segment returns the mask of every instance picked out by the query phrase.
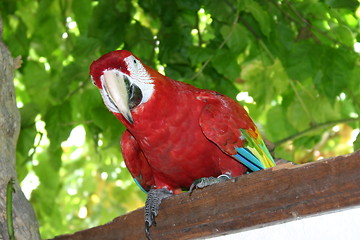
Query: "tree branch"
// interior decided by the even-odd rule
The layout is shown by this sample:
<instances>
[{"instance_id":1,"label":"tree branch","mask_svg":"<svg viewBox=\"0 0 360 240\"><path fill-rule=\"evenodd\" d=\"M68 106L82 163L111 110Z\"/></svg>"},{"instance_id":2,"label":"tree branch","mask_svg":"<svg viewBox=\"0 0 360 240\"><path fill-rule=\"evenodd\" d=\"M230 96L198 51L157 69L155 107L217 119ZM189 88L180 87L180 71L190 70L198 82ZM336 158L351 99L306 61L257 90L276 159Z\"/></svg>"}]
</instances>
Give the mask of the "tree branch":
<instances>
[{"instance_id":1,"label":"tree branch","mask_svg":"<svg viewBox=\"0 0 360 240\"><path fill-rule=\"evenodd\" d=\"M314 125L309 128L290 136L280 140L274 143L276 147L288 141L297 139L313 131L319 130L320 129L329 127L337 124L344 123L348 123L353 122L360 121L360 118L346 118L348 119L343 119L332 121L327 122Z\"/></svg>"},{"instance_id":2,"label":"tree branch","mask_svg":"<svg viewBox=\"0 0 360 240\"><path fill-rule=\"evenodd\" d=\"M0 16L0 104L0 141L1 145L0 152L0 239L9 240L8 230L14 233L16 239L23 239L36 240L40 239L36 217L32 207L22 192L17 177L15 167L16 145L20 129L20 113L16 106L14 83L14 70L18 63L15 63L7 47L2 40L2 22ZM11 184L11 189L13 186L16 192L7 192L9 179L15 179L14 184ZM13 226L7 225L11 221ZM6 205L6 199L10 205ZM9 218L11 211L11 219ZM8 211L8 217L6 213Z\"/></svg>"}]
</instances>

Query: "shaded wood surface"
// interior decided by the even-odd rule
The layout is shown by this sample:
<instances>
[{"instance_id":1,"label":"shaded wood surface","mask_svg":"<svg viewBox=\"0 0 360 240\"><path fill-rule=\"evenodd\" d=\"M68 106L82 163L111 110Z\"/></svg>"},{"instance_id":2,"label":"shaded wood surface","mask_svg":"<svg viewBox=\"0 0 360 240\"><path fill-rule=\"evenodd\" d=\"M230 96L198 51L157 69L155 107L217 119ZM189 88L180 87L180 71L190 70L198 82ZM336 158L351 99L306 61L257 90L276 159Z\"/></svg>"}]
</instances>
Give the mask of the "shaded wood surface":
<instances>
[{"instance_id":1,"label":"shaded wood surface","mask_svg":"<svg viewBox=\"0 0 360 240\"><path fill-rule=\"evenodd\" d=\"M195 190L191 196L187 193L182 194L163 200L159 213L156 226L151 227L151 234L154 240L161 239L187 239L200 238L274 224L275 223L293 220L299 217L331 211L351 206L360 205L360 150L350 155L336 157L302 165L286 165L242 176L235 179L200 190ZM96 239L108 240L123 239L145 239L143 214L145 210L142 208L117 218L107 224L68 235L59 236L54 239L60 240L67 239L71 240Z\"/></svg>"}]
</instances>

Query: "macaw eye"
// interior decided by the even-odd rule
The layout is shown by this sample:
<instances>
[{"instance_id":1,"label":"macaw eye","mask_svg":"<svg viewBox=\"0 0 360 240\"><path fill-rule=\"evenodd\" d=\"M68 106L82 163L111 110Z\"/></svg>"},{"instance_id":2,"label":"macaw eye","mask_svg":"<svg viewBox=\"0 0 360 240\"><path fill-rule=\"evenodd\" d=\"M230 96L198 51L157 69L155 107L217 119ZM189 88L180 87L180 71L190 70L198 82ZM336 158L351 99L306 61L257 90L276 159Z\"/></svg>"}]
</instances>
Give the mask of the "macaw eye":
<instances>
[{"instance_id":1,"label":"macaw eye","mask_svg":"<svg viewBox=\"0 0 360 240\"><path fill-rule=\"evenodd\" d=\"M130 86L129 93L129 108L132 109L139 105L141 103L143 96L140 88L134 84Z\"/></svg>"}]
</instances>

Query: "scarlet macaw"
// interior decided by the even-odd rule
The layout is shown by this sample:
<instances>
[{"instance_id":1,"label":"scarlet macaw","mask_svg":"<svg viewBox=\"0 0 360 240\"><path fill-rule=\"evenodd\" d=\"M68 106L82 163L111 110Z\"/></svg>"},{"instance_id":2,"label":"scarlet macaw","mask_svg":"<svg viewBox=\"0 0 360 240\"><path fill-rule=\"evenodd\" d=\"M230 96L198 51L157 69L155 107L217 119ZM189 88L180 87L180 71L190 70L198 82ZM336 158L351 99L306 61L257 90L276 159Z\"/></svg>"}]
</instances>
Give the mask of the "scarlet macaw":
<instances>
[{"instance_id":1,"label":"scarlet macaw","mask_svg":"<svg viewBox=\"0 0 360 240\"><path fill-rule=\"evenodd\" d=\"M234 100L215 91L199 89L191 85L170 79L142 63L142 61L127 50L117 50L104 55L90 65L90 74L93 82L99 89L104 102L108 109L125 125L127 129L122 136L121 143L123 157L127 167L136 182L148 195L145 207L145 228L148 239L150 238L149 229L153 223L162 199L189 189L200 188L238 176L250 171L255 171L274 166L274 162L260 135L259 131L244 109Z\"/></svg>"}]
</instances>

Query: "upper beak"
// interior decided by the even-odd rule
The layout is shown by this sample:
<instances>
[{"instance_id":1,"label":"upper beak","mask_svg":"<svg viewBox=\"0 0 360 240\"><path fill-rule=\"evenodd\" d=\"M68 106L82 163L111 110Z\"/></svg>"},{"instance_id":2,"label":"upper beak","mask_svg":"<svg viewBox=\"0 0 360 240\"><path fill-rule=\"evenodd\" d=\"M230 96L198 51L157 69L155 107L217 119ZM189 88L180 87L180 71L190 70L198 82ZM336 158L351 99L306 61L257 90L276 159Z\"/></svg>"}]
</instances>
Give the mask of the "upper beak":
<instances>
[{"instance_id":1,"label":"upper beak","mask_svg":"<svg viewBox=\"0 0 360 240\"><path fill-rule=\"evenodd\" d=\"M129 106L128 99L129 99L128 94L128 92L124 78L124 76L113 71L106 71L103 73L104 79L104 84L107 92L119 111L127 120L129 122L133 125L133 121Z\"/></svg>"}]
</instances>

